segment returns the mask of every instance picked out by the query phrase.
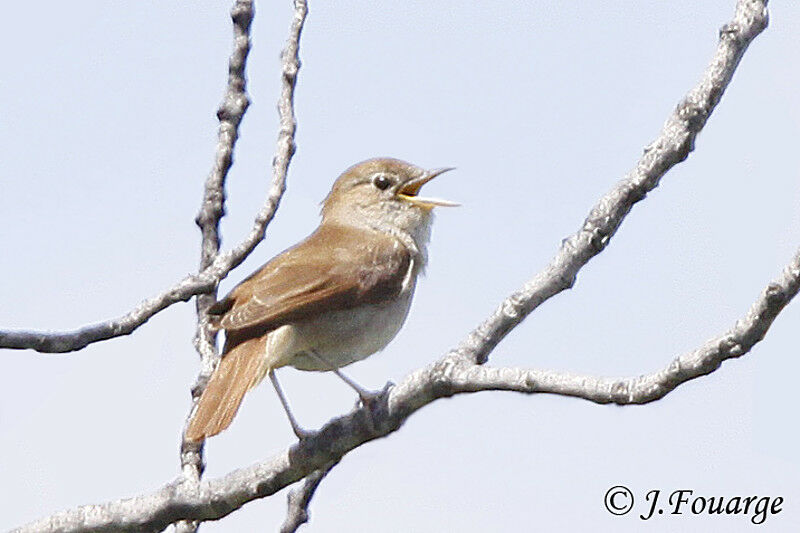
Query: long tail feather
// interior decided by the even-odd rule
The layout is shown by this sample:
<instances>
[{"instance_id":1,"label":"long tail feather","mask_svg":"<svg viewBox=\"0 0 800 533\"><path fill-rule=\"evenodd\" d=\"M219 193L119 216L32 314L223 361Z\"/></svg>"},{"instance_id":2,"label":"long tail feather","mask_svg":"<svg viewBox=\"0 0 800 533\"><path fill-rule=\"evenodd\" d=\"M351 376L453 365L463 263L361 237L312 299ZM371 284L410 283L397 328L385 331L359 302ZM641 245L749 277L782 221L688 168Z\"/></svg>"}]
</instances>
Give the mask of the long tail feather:
<instances>
[{"instance_id":1,"label":"long tail feather","mask_svg":"<svg viewBox=\"0 0 800 533\"><path fill-rule=\"evenodd\" d=\"M237 412L246 392L260 381L265 373L265 339L261 337L241 342L225 353L210 380L200 399L196 410L185 433L186 441L198 442L221 432L229 426Z\"/></svg>"}]
</instances>

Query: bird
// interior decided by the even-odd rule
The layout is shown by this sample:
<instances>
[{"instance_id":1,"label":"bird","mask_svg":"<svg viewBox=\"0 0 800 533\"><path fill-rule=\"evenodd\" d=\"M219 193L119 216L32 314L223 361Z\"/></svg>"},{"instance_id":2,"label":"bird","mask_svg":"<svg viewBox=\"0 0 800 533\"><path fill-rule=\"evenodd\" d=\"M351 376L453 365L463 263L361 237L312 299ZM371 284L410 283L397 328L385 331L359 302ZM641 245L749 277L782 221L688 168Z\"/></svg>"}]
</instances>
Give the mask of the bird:
<instances>
[{"instance_id":1,"label":"bird","mask_svg":"<svg viewBox=\"0 0 800 533\"><path fill-rule=\"evenodd\" d=\"M183 436L187 442L201 442L229 427L247 392L268 376L287 415L295 435L301 440L310 434L296 421L274 371L287 365L303 371L332 371L357 392L362 402L368 402L372 395L338 369L381 351L396 336L407 316L418 279L425 269L434 207L459 205L446 200L420 197L420 187L453 168L425 169L394 158L374 158L349 167L336 180L322 204L320 225L307 238L271 259L208 309L208 318L212 329L226 333L221 357L197 403Z\"/></svg>"}]
</instances>

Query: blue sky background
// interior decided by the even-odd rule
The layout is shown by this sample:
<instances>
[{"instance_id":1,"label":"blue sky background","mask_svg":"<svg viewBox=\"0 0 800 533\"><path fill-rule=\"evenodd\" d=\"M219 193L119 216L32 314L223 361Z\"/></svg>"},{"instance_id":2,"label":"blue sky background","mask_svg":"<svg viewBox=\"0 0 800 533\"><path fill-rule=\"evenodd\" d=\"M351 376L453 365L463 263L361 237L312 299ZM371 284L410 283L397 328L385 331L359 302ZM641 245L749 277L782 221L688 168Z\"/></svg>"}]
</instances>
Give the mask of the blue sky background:
<instances>
[{"instance_id":1,"label":"blue sky background","mask_svg":"<svg viewBox=\"0 0 800 533\"><path fill-rule=\"evenodd\" d=\"M405 328L385 351L347 370L360 383L376 389L443 355L519 285L545 266L563 238L578 229L593 203L629 170L682 96L696 83L716 46L718 28L732 17L734 0L658 2L312 2L301 46L302 67L297 88L298 146L281 209L254 255L222 283L222 292L317 226L319 203L340 171L365 158L387 154L429 167L459 167L429 186L429 194L461 201L463 207L438 213L428 267ZM62 330L118 316L197 268L199 234L193 222L217 141L215 111L223 92L231 44L228 2L47 2L7 4L0 22L0 45L5 73L0 79L0 187L4 210L0 233L0 327ZM607 514L602 497L612 485L628 485L640 501L650 489L692 489L703 496L783 496L785 510L758 528L784 532L800 522L800 440L796 420L800 302L793 302L779 317L767 337L751 353L649 405L623 408L558 397L486 393L437 402L414 415L398 433L353 451L324 481L312 505L311 531L507 531L539 529L614 531L751 531L747 517L664 516L648 521ZM493 352L490 363L619 376L650 372L732 326L800 245L800 96L799 4L775 2L769 27L748 51L690 158L667 174L660 187L634 208L607 250L581 271L576 287L544 304ZM191 343L194 327L193 304L177 304L130 335L62 356L4 350L0 380L0 530L61 509L149 492L179 473L178 444L199 362ZM278 57L291 17L289 1L258 3L248 75L252 105L244 121L229 184L228 214L222 226L225 249L242 239L266 193L277 128ZM206 446L209 478L269 457L293 442L293 434L269 385L251 392L232 428ZM284 387L302 423L312 428L349 409L356 398L334 376L281 371ZM285 492L202 527L205 532L277 530L285 515Z\"/></svg>"}]
</instances>

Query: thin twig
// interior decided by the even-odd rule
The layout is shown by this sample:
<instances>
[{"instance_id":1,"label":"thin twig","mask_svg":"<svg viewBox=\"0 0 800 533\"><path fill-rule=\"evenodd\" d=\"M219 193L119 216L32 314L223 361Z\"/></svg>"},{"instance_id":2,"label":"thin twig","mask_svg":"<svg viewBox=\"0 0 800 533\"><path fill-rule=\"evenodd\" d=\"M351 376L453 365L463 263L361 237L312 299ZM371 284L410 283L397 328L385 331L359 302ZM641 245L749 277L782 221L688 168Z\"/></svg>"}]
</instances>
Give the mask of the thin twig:
<instances>
[{"instance_id":1,"label":"thin twig","mask_svg":"<svg viewBox=\"0 0 800 533\"><path fill-rule=\"evenodd\" d=\"M189 275L176 284L153 297L143 301L129 313L120 317L67 332L7 331L0 331L0 348L17 349L29 349L45 353L63 353L79 350L92 343L130 334L157 313L178 302L187 301L195 295L213 291L222 277L222 272L227 272L222 266L226 263L219 258L213 266L197 274Z\"/></svg>"},{"instance_id":2,"label":"thin twig","mask_svg":"<svg viewBox=\"0 0 800 533\"><path fill-rule=\"evenodd\" d=\"M534 308L548 298L573 284L578 269L603 249L631 207L656 185L665 171L688 155L695 137L714 108L750 41L767 26L766 1L739 0L734 20L722 29L718 49L700 84L684 100L667 123L661 136L651 145L635 170L621 182L593 209L580 233L567 240L550 266L505 302L498 311L457 348L440 360L411 374L368 407L361 407L344 416L329 421L320 431L267 461L229 473L224 477L193 484L178 480L153 493L119 501L61 512L23 527L20 532L65 531L157 531L178 520L217 520L250 501L268 496L338 460L362 444L396 431L415 411L437 399L457 394L485 390L518 390L524 392L545 392L573 396L601 403L614 402L620 404L642 403L662 397L684 382L713 371L726 358L741 356L763 337L778 313L800 291L800 251L780 276L768 286L745 317L728 332L695 351L679 357L665 370L637 378L611 379L523 369L496 369L480 366L497 343Z\"/></svg>"},{"instance_id":3,"label":"thin twig","mask_svg":"<svg viewBox=\"0 0 800 533\"><path fill-rule=\"evenodd\" d=\"M574 375L556 372L508 368L492 368L465 361L454 353L409 375L371 407L359 407L344 416L331 420L316 433L269 460L230 473L223 477L194 484L175 481L153 493L99 505L92 505L61 512L22 527L17 533L127 531L159 531L177 519L212 520L222 518L252 500L269 496L342 458L347 453L368 441L383 437L397 430L414 412L438 399L458 394L492 390L507 390L529 393L543 392L577 397L599 403L638 404L659 399L685 382L713 371L723 360L744 355L764 336L777 315L800 290L800 250L780 275L768 285L745 316L723 335L707 343L699 349L679 357L664 370L638 377L614 379Z\"/></svg>"},{"instance_id":4,"label":"thin twig","mask_svg":"<svg viewBox=\"0 0 800 533\"><path fill-rule=\"evenodd\" d=\"M67 332L7 331L0 331L0 348L19 349L29 349L45 353L64 353L79 350L92 343L129 334L159 312L175 303L188 300L195 295L211 293L230 271L241 263L263 239L266 228L273 218L285 190L288 167L296 148L294 138L296 122L293 106L293 98L297 75L300 67L298 52L300 36L307 12L306 0L296 0L294 14L287 43L282 55L282 88L278 106L280 122L277 150L272 163L272 180L269 192L264 204L257 214L252 228L243 241L228 252L217 255L211 264L199 273L188 276L173 286L157 295L140 303L134 310L120 317Z\"/></svg>"},{"instance_id":5,"label":"thin twig","mask_svg":"<svg viewBox=\"0 0 800 533\"><path fill-rule=\"evenodd\" d=\"M580 398L602 404L613 403L623 405L648 403L660 399L683 383L714 371L727 359L740 357L749 352L756 343L763 339L772 323L780 312L800 290L800 249L780 276L766 287L745 316L725 333L708 341L695 350L678 356L667 366L656 372L628 378L606 378L573 374L562 372L515 368L495 368L486 366L472 365L458 367L453 370L451 384L454 393L473 392L484 390L506 390L530 393L549 393Z\"/></svg>"},{"instance_id":6,"label":"thin twig","mask_svg":"<svg viewBox=\"0 0 800 533\"><path fill-rule=\"evenodd\" d=\"M239 133L239 126L250 103L246 90L245 69L250 46L250 29L254 14L254 8L251 0L236 0L231 10L231 17L233 24L233 51L229 60L228 81L225 93L217 112L219 122L217 147L213 167L205 183L203 202L195 220L202 233L201 247L200 270L210 267L219 252L220 246L219 223L225 211L225 182L232 163L235 146ZM216 333L210 326L206 311L216 300L216 287L211 293L198 295L196 299L197 324L194 340L195 347L201 359L201 370L192 389L193 409L203 390L217 358ZM203 444L182 440L180 455L182 474L189 481L199 482L204 469ZM195 521L181 521L175 525L175 533L194 533L200 524Z\"/></svg>"},{"instance_id":7,"label":"thin twig","mask_svg":"<svg viewBox=\"0 0 800 533\"><path fill-rule=\"evenodd\" d=\"M302 487L291 490L287 497L287 515L279 533L295 533L300 526L307 522L310 518L308 508L315 492L321 482L331 470L339 462L337 461L322 469L313 472L304 479Z\"/></svg>"},{"instance_id":8,"label":"thin twig","mask_svg":"<svg viewBox=\"0 0 800 533\"><path fill-rule=\"evenodd\" d=\"M739 0L733 20L720 30L718 47L699 84L688 93L665 123L659 136L647 147L634 169L595 205L579 231L563 241L557 254L543 271L502 302L495 312L471 333L456 350L465 360L484 363L492 350L505 336L543 302L562 291L572 287L581 268L606 247L632 207L654 189L667 171L686 158L693 149L695 140L719 101L750 42L767 27L768 19L765 0Z\"/></svg>"},{"instance_id":9,"label":"thin twig","mask_svg":"<svg viewBox=\"0 0 800 533\"><path fill-rule=\"evenodd\" d=\"M297 149L294 139L297 125L294 109L294 94L297 76L301 64L299 58L299 44L302 31L308 10L306 0L295 0L293 19L290 26L289 36L281 55L282 69L282 76L281 93L278 103L278 109L280 120L276 154L273 158L272 165L273 178L268 199L263 207L257 215L257 224L250 236L256 231L260 223L264 228L272 219L285 190L287 170L292 157Z\"/></svg>"}]
</instances>

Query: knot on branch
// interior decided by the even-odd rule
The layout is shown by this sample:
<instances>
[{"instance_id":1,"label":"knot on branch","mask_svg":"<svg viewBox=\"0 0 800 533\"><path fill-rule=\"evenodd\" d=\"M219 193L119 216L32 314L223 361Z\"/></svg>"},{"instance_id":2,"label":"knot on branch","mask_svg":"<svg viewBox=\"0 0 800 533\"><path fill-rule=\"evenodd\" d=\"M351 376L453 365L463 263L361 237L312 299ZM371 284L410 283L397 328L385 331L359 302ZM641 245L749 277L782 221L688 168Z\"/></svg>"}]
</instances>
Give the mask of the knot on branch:
<instances>
[{"instance_id":1,"label":"knot on branch","mask_svg":"<svg viewBox=\"0 0 800 533\"><path fill-rule=\"evenodd\" d=\"M248 0L238 0L231 9L231 18L235 26L239 27L243 32L249 32L250 27L254 16L254 10L252 2Z\"/></svg>"},{"instance_id":2,"label":"knot on branch","mask_svg":"<svg viewBox=\"0 0 800 533\"><path fill-rule=\"evenodd\" d=\"M453 359L446 358L437 362L431 367L430 374L429 385L434 397L448 397L453 396L456 392L453 376L456 369L462 367L467 366L467 363L457 361Z\"/></svg>"},{"instance_id":3,"label":"knot on branch","mask_svg":"<svg viewBox=\"0 0 800 533\"><path fill-rule=\"evenodd\" d=\"M733 337L729 336L720 340L717 346L718 351L724 358L726 353L728 356L737 357L743 354L744 352L741 345Z\"/></svg>"},{"instance_id":4,"label":"knot on branch","mask_svg":"<svg viewBox=\"0 0 800 533\"><path fill-rule=\"evenodd\" d=\"M299 59L294 57L294 52L288 49L284 49L281 54L281 61L283 62L284 66L282 73L283 76L286 81L293 85L295 84L297 75L302 64Z\"/></svg>"},{"instance_id":5,"label":"knot on branch","mask_svg":"<svg viewBox=\"0 0 800 533\"><path fill-rule=\"evenodd\" d=\"M693 134L697 133L702 129L706 122L708 117L708 112L706 108L689 99L684 99L678 106L677 110L677 115L684 123L687 130Z\"/></svg>"},{"instance_id":6,"label":"knot on branch","mask_svg":"<svg viewBox=\"0 0 800 533\"><path fill-rule=\"evenodd\" d=\"M589 239L592 247L596 253L601 252L607 245L610 239L609 233L602 228L597 226L591 229L591 230Z\"/></svg>"},{"instance_id":7,"label":"knot on branch","mask_svg":"<svg viewBox=\"0 0 800 533\"><path fill-rule=\"evenodd\" d=\"M738 45L743 39L742 30L740 25L734 22L732 22L722 26L719 31L719 38L722 40L730 40L736 42Z\"/></svg>"},{"instance_id":8,"label":"knot on branch","mask_svg":"<svg viewBox=\"0 0 800 533\"><path fill-rule=\"evenodd\" d=\"M225 99L216 112L216 117L221 123L228 122L232 123L237 126L240 123L243 116L250 104L250 100L244 92L244 81L234 82L236 92L226 95Z\"/></svg>"},{"instance_id":9,"label":"knot on branch","mask_svg":"<svg viewBox=\"0 0 800 533\"><path fill-rule=\"evenodd\" d=\"M769 284L765 290L765 297L767 304L770 308L780 308L784 306L786 302L786 296L782 287L774 282Z\"/></svg>"},{"instance_id":10,"label":"knot on branch","mask_svg":"<svg viewBox=\"0 0 800 533\"><path fill-rule=\"evenodd\" d=\"M201 372L198 376L196 380L191 389L191 395L194 400L199 399L206 387L210 379L211 373L209 372Z\"/></svg>"},{"instance_id":11,"label":"knot on branch","mask_svg":"<svg viewBox=\"0 0 800 533\"><path fill-rule=\"evenodd\" d=\"M613 383L611 387L610 394L613 402L618 405L625 405L631 403L631 393L632 385L629 380L620 380Z\"/></svg>"}]
</instances>

